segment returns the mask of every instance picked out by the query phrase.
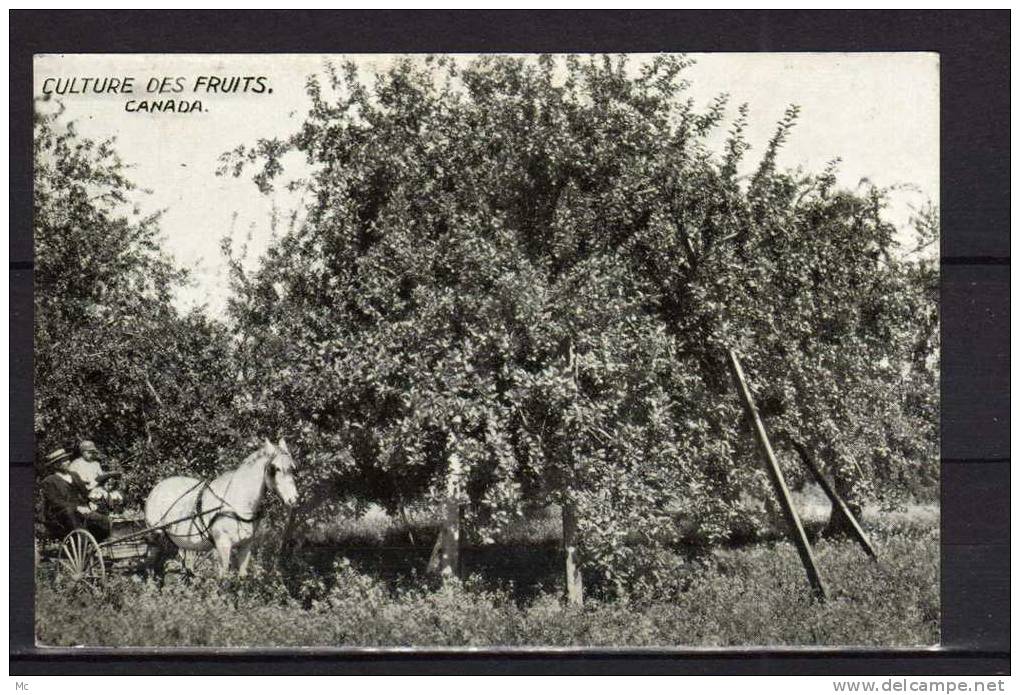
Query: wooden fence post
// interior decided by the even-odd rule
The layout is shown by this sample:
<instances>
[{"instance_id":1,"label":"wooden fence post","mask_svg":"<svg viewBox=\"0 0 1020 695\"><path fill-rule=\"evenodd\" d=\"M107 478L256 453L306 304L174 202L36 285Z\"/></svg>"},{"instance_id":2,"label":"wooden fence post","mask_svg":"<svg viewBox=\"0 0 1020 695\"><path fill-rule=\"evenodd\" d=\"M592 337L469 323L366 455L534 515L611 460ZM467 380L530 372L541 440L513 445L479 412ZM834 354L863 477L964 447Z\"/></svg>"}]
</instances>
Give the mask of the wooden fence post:
<instances>
[{"instance_id":1,"label":"wooden fence post","mask_svg":"<svg viewBox=\"0 0 1020 695\"><path fill-rule=\"evenodd\" d=\"M867 555L877 561L877 553L858 522L855 516L841 497L820 471L804 445L797 441L790 440L805 467L810 471L825 493L834 507L842 513L849 522L854 536Z\"/></svg>"},{"instance_id":2,"label":"wooden fence post","mask_svg":"<svg viewBox=\"0 0 1020 695\"><path fill-rule=\"evenodd\" d=\"M576 532L577 534L576 513L572 503L564 503L562 510L562 522L563 530L562 535L565 565L565 574L566 586L565 597L568 605L575 606L583 606L583 579L577 559Z\"/></svg>"},{"instance_id":3,"label":"wooden fence post","mask_svg":"<svg viewBox=\"0 0 1020 695\"><path fill-rule=\"evenodd\" d=\"M808 540L799 517L793 505L787 485L772 448L748 386L735 350L729 349L728 354L730 366L748 420L752 427L772 482L811 586L818 599L825 599L826 592L822 579L818 572Z\"/></svg>"}]
</instances>

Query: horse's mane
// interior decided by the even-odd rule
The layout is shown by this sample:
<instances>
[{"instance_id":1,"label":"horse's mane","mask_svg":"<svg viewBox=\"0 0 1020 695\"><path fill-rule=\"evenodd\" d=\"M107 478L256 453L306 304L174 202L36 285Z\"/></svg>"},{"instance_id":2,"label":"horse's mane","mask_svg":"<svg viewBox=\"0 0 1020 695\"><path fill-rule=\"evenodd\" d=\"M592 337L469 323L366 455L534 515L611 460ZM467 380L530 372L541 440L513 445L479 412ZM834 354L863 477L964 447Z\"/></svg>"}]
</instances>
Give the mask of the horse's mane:
<instances>
[{"instance_id":1,"label":"horse's mane","mask_svg":"<svg viewBox=\"0 0 1020 695\"><path fill-rule=\"evenodd\" d=\"M290 453L286 448L282 448L267 441L264 445L260 445L255 451L243 460L237 470L241 470L258 465L263 465L271 461L280 456L286 457L293 466L294 461Z\"/></svg>"},{"instance_id":2,"label":"horse's mane","mask_svg":"<svg viewBox=\"0 0 1020 695\"><path fill-rule=\"evenodd\" d=\"M265 450L265 446L260 446L257 450L244 459L238 469L252 467L257 463L270 460L271 454Z\"/></svg>"}]
</instances>

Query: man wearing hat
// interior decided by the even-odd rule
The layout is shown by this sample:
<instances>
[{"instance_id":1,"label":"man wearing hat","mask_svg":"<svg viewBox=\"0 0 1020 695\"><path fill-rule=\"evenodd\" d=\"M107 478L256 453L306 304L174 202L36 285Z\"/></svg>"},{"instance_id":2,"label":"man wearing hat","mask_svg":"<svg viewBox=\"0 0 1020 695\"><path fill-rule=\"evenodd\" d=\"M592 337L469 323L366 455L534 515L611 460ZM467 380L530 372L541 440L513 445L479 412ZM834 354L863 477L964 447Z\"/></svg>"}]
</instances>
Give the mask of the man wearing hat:
<instances>
[{"instance_id":1,"label":"man wearing hat","mask_svg":"<svg viewBox=\"0 0 1020 695\"><path fill-rule=\"evenodd\" d=\"M89 440L82 440L79 445L80 456L70 464L69 470L80 478L85 484L90 502L94 508L109 506L111 502L109 491L103 486L106 481L119 475L118 473L105 473L102 468L101 461L102 456L96 444Z\"/></svg>"},{"instance_id":2,"label":"man wearing hat","mask_svg":"<svg viewBox=\"0 0 1020 695\"><path fill-rule=\"evenodd\" d=\"M111 524L108 518L91 510L88 504L89 491L83 480L69 469L71 454L64 449L58 449L46 456L46 463L53 472L42 480L41 487L43 502L43 521L49 533L56 538L61 538L74 529L83 528L89 531L101 542L110 535Z\"/></svg>"}]
</instances>

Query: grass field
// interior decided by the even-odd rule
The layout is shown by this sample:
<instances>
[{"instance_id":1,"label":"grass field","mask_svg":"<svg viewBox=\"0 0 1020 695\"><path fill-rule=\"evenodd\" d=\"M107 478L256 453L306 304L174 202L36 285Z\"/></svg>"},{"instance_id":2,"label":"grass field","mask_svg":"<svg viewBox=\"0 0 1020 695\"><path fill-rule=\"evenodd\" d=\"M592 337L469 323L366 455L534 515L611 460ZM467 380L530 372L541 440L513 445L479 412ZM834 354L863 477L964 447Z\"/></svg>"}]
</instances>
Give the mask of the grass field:
<instances>
[{"instance_id":1,"label":"grass field","mask_svg":"<svg viewBox=\"0 0 1020 695\"><path fill-rule=\"evenodd\" d=\"M59 646L647 646L824 645L916 646L936 644L939 636L938 513L934 507L915 506L899 513L866 512L865 523L881 557L878 563L870 561L853 542L817 540L815 554L830 597L824 604L810 598L803 570L793 546L781 539L707 550L688 556L675 583L637 594L624 601L599 599L595 589L583 609L564 608L559 598L562 585L556 539L559 527L545 518L520 529L509 544L464 547L462 555L465 580L431 588L421 575L431 547L427 524L410 530L417 543L412 546L407 527L378 514L320 529L302 551L298 569L287 576L259 567L252 577L221 582L203 576L187 583L170 579L164 585L116 575L101 596L71 597L49 578L39 580L36 602L38 643ZM818 530L827 512L802 499L808 529Z\"/></svg>"}]
</instances>

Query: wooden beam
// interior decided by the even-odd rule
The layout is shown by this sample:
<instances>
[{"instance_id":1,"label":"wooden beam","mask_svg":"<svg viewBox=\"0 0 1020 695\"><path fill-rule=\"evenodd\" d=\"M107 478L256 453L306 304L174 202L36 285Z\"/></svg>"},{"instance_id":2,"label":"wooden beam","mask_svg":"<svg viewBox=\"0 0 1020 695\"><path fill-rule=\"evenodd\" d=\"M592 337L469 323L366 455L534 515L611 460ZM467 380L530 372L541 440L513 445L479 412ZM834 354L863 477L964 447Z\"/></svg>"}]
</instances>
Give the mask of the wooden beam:
<instances>
[{"instance_id":1,"label":"wooden beam","mask_svg":"<svg viewBox=\"0 0 1020 695\"><path fill-rule=\"evenodd\" d=\"M842 513L849 522L855 538L866 554L877 561L877 553L870 541L847 504L823 475L803 444L791 438L790 441L804 465L813 475L829 499L835 509Z\"/></svg>"},{"instance_id":2,"label":"wooden beam","mask_svg":"<svg viewBox=\"0 0 1020 695\"><path fill-rule=\"evenodd\" d=\"M748 386L739 360L734 350L730 349L728 353L730 368L747 417L751 425L790 531L793 540L807 575L808 580L816 596L823 601L826 597L826 589L819 573L803 526L794 506L787 486Z\"/></svg>"}]
</instances>

